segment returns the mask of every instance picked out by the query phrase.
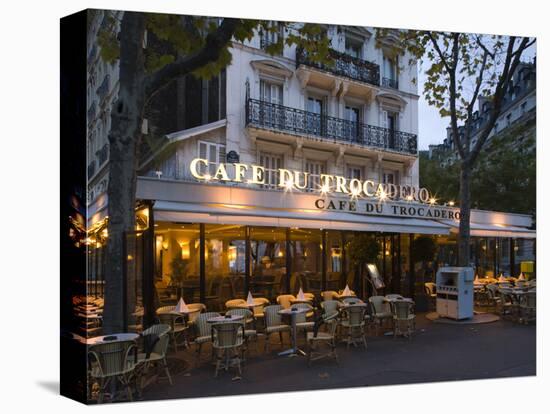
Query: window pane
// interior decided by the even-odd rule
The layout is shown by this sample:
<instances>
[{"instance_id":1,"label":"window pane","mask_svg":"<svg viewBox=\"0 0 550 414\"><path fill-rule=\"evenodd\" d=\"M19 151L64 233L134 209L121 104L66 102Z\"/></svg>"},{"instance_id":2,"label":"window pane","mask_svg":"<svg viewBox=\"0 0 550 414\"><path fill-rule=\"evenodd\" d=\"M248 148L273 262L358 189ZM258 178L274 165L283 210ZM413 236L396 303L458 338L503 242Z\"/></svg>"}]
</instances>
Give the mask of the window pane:
<instances>
[{"instance_id":1,"label":"window pane","mask_svg":"<svg viewBox=\"0 0 550 414\"><path fill-rule=\"evenodd\" d=\"M251 248L251 272L250 289L253 295L265 297L273 302L279 294L286 293L286 230L283 228L267 227L252 227L250 230Z\"/></svg>"}]
</instances>

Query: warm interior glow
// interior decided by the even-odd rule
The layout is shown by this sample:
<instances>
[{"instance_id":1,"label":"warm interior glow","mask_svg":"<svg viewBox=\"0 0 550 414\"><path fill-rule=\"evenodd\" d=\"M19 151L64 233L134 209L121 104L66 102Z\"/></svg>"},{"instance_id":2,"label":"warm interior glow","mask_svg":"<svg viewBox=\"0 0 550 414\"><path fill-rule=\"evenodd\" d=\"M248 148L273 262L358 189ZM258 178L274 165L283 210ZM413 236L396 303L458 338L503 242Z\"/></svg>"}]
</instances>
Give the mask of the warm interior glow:
<instances>
[{"instance_id":1,"label":"warm interior glow","mask_svg":"<svg viewBox=\"0 0 550 414\"><path fill-rule=\"evenodd\" d=\"M188 242L184 242L180 244L181 248L181 258L185 260L189 259L190 257L190 247Z\"/></svg>"}]
</instances>

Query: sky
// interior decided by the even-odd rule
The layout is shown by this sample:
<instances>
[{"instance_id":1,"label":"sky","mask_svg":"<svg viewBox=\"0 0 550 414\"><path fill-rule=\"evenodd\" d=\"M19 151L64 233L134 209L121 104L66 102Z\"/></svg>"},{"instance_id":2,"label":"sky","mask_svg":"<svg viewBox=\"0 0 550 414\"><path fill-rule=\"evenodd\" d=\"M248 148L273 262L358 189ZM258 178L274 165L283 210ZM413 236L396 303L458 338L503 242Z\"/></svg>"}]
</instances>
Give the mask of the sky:
<instances>
[{"instance_id":1,"label":"sky","mask_svg":"<svg viewBox=\"0 0 550 414\"><path fill-rule=\"evenodd\" d=\"M426 78L424 74L424 70L421 66L419 69L419 77L418 92L420 96L418 105L419 117L419 138L418 140L419 150L427 150L429 145L434 144L441 144L446 137L446 129L450 122L450 117L441 118L438 111L435 107L429 105L425 99L422 92L424 82ZM536 44L526 49L523 55L522 61L531 61L536 54Z\"/></svg>"}]
</instances>

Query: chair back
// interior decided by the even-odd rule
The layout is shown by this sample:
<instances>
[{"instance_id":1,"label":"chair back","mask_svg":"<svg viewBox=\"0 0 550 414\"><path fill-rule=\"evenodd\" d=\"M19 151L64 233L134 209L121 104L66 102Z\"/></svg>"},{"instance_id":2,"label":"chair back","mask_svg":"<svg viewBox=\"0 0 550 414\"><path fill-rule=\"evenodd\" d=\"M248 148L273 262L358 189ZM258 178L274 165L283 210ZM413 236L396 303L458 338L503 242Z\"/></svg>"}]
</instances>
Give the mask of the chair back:
<instances>
[{"instance_id":1,"label":"chair back","mask_svg":"<svg viewBox=\"0 0 550 414\"><path fill-rule=\"evenodd\" d=\"M325 316L325 317L329 317L333 315L334 314L338 314L339 302L340 301L334 300L326 300L322 302L321 303L321 307Z\"/></svg>"},{"instance_id":2,"label":"chair back","mask_svg":"<svg viewBox=\"0 0 550 414\"><path fill-rule=\"evenodd\" d=\"M239 323L245 324L248 322L252 321L253 317L253 312L246 308L233 308L228 310L225 314L228 315L236 315L243 316L243 318Z\"/></svg>"},{"instance_id":3,"label":"chair back","mask_svg":"<svg viewBox=\"0 0 550 414\"><path fill-rule=\"evenodd\" d=\"M385 296L386 299L391 300L399 299L403 299L403 296L399 294L389 294Z\"/></svg>"},{"instance_id":4,"label":"chair back","mask_svg":"<svg viewBox=\"0 0 550 414\"><path fill-rule=\"evenodd\" d=\"M302 323L307 321L307 315L311 310L312 312L313 308L310 304L306 303L297 303L291 306L294 307L298 309L307 309L307 312L298 313L296 316L296 322L298 323Z\"/></svg>"},{"instance_id":5,"label":"chair back","mask_svg":"<svg viewBox=\"0 0 550 414\"><path fill-rule=\"evenodd\" d=\"M242 307L243 305L246 306L246 301L242 299L232 299L225 302L225 304L226 308L229 309Z\"/></svg>"},{"instance_id":6,"label":"chair back","mask_svg":"<svg viewBox=\"0 0 550 414\"><path fill-rule=\"evenodd\" d=\"M269 305L264 308L264 311L266 327L276 326L282 324L282 317L278 312L284 308L280 305Z\"/></svg>"},{"instance_id":7,"label":"chair back","mask_svg":"<svg viewBox=\"0 0 550 414\"><path fill-rule=\"evenodd\" d=\"M157 315L170 313L171 312L175 310L175 305L171 306L162 306L158 308L157 307L156 313Z\"/></svg>"},{"instance_id":8,"label":"chair back","mask_svg":"<svg viewBox=\"0 0 550 414\"><path fill-rule=\"evenodd\" d=\"M329 301L334 299L338 297L338 293L335 291L323 291L322 293L321 291L322 300L325 301Z\"/></svg>"},{"instance_id":9,"label":"chair back","mask_svg":"<svg viewBox=\"0 0 550 414\"><path fill-rule=\"evenodd\" d=\"M334 314L324 317L324 322L327 326L327 332L331 337L335 336L338 325L338 313L334 313Z\"/></svg>"},{"instance_id":10,"label":"chair back","mask_svg":"<svg viewBox=\"0 0 550 414\"><path fill-rule=\"evenodd\" d=\"M244 328L242 323L238 322L225 322L223 323L217 323L212 325L212 342L214 347L221 348L232 348L241 345L243 341L244 333Z\"/></svg>"},{"instance_id":11,"label":"chair back","mask_svg":"<svg viewBox=\"0 0 550 414\"><path fill-rule=\"evenodd\" d=\"M436 294L436 284L432 282L427 282L424 284L425 292L428 296L430 296Z\"/></svg>"},{"instance_id":12,"label":"chair back","mask_svg":"<svg viewBox=\"0 0 550 414\"><path fill-rule=\"evenodd\" d=\"M536 292L529 291L529 292L524 295L524 306L528 308L532 308L535 309L536 307Z\"/></svg>"},{"instance_id":13,"label":"chair back","mask_svg":"<svg viewBox=\"0 0 550 414\"><path fill-rule=\"evenodd\" d=\"M279 295L277 298L277 303L283 307L285 309L286 309L290 308L292 299L293 300L296 300L295 296L290 294L287 294L283 295Z\"/></svg>"},{"instance_id":14,"label":"chair back","mask_svg":"<svg viewBox=\"0 0 550 414\"><path fill-rule=\"evenodd\" d=\"M269 299L262 297L258 298L253 299L256 306L254 306L253 310L254 316L262 316L264 313L264 308L265 306L270 304L270 303Z\"/></svg>"},{"instance_id":15,"label":"chair back","mask_svg":"<svg viewBox=\"0 0 550 414\"><path fill-rule=\"evenodd\" d=\"M407 320L408 318L412 313L412 304L407 301L397 300L393 302L393 306L395 314L395 318L398 320Z\"/></svg>"},{"instance_id":16,"label":"chair back","mask_svg":"<svg viewBox=\"0 0 550 414\"><path fill-rule=\"evenodd\" d=\"M163 358L165 356L168 348L170 338L168 334L171 330L171 326L166 324L157 324L153 325L142 332L142 337L149 335L158 335L159 339L154 346L151 352L159 355Z\"/></svg>"},{"instance_id":17,"label":"chair back","mask_svg":"<svg viewBox=\"0 0 550 414\"><path fill-rule=\"evenodd\" d=\"M131 353L137 353L137 348L134 341L115 341L117 342L104 343L93 345L89 347L88 355L97 361L99 369L100 376L107 377L119 374L119 373L128 371L128 369Z\"/></svg>"},{"instance_id":18,"label":"chair back","mask_svg":"<svg viewBox=\"0 0 550 414\"><path fill-rule=\"evenodd\" d=\"M194 323L199 314L206 311L206 305L202 303L192 303L187 305L187 306L190 311L188 315L188 319L189 323Z\"/></svg>"},{"instance_id":19,"label":"chair back","mask_svg":"<svg viewBox=\"0 0 550 414\"><path fill-rule=\"evenodd\" d=\"M167 324L156 324L151 326L142 332L142 335L155 334L159 336L169 333L171 329L171 326Z\"/></svg>"},{"instance_id":20,"label":"chair back","mask_svg":"<svg viewBox=\"0 0 550 414\"><path fill-rule=\"evenodd\" d=\"M373 308L374 314L377 314L389 311L389 307L385 300L383 296L371 296L369 299L369 303L371 304Z\"/></svg>"},{"instance_id":21,"label":"chair back","mask_svg":"<svg viewBox=\"0 0 550 414\"><path fill-rule=\"evenodd\" d=\"M348 316L348 322L350 327L362 326L364 324L366 308L365 306L351 305L347 307L346 306L345 311Z\"/></svg>"},{"instance_id":22,"label":"chair back","mask_svg":"<svg viewBox=\"0 0 550 414\"><path fill-rule=\"evenodd\" d=\"M344 303L360 303L364 302L360 299L356 297L346 297L340 300Z\"/></svg>"},{"instance_id":23,"label":"chair back","mask_svg":"<svg viewBox=\"0 0 550 414\"><path fill-rule=\"evenodd\" d=\"M211 325L206 321L211 318L221 316L218 312L206 312L198 315L195 321L195 325L197 330L197 336L201 337L203 336L207 336L211 334Z\"/></svg>"}]
</instances>

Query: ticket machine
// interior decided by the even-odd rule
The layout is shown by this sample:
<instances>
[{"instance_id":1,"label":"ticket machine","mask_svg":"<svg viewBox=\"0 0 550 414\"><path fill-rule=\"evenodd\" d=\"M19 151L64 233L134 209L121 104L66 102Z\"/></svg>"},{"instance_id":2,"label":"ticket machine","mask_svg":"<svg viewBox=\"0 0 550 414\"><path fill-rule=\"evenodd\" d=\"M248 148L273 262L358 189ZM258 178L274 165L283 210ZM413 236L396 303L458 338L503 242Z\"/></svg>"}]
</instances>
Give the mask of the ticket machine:
<instances>
[{"instance_id":1,"label":"ticket machine","mask_svg":"<svg viewBox=\"0 0 550 414\"><path fill-rule=\"evenodd\" d=\"M445 317L458 320L472 318L473 316L473 297L474 289L473 284L474 276L474 272L473 268L467 267L442 267L438 269L436 277L436 291L437 295L436 302L436 311L440 317Z\"/></svg>"}]
</instances>

